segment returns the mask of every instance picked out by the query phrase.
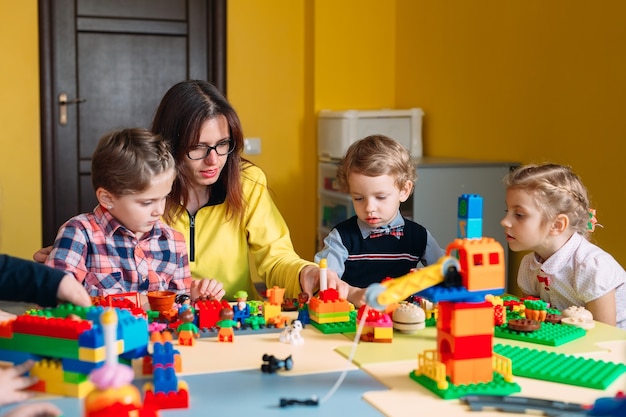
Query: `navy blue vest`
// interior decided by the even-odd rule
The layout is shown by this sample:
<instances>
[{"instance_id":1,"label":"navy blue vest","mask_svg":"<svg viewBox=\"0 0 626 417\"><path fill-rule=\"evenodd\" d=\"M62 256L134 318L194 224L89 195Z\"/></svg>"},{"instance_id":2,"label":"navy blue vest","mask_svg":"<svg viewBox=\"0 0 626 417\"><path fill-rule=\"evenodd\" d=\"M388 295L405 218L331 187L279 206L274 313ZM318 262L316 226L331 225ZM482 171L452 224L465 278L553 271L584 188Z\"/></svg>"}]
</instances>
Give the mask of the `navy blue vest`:
<instances>
[{"instance_id":1,"label":"navy blue vest","mask_svg":"<svg viewBox=\"0 0 626 417\"><path fill-rule=\"evenodd\" d=\"M341 279L354 287L364 288L373 283L379 283L386 277L396 278L407 274L412 268L416 268L425 251L427 242L427 232L424 227L412 221L405 219L404 235L399 238L395 236L387 235L371 239L367 236L364 240L357 223L357 216L353 217L335 226L348 252L348 258L345 263L345 271Z\"/></svg>"}]
</instances>

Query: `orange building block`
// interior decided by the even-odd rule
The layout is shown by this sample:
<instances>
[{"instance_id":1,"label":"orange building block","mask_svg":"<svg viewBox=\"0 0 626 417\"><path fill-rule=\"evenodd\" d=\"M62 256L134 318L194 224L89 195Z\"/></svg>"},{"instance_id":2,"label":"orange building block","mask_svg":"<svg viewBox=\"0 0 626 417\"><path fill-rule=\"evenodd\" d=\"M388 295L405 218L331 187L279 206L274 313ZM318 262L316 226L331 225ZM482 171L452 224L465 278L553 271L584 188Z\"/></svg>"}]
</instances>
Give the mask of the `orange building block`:
<instances>
[{"instance_id":1,"label":"orange building block","mask_svg":"<svg viewBox=\"0 0 626 417\"><path fill-rule=\"evenodd\" d=\"M447 246L446 253L450 257L452 251L458 251L458 256L461 267L462 284L468 291L478 291L504 288L505 284L505 271L504 250L499 242L492 238L485 237L478 239L456 239Z\"/></svg>"},{"instance_id":2,"label":"orange building block","mask_svg":"<svg viewBox=\"0 0 626 417\"><path fill-rule=\"evenodd\" d=\"M437 330L447 332L454 336L459 336L493 334L494 330L493 325L493 305L489 302L469 303L455 303L442 301L438 304L439 314L437 325Z\"/></svg>"},{"instance_id":3,"label":"orange building block","mask_svg":"<svg viewBox=\"0 0 626 417\"><path fill-rule=\"evenodd\" d=\"M480 383L487 383L493 381L493 371L492 358L491 356L487 358L477 359L451 360L445 363L447 375L450 377L450 381L455 385L464 385Z\"/></svg>"},{"instance_id":4,"label":"orange building block","mask_svg":"<svg viewBox=\"0 0 626 417\"><path fill-rule=\"evenodd\" d=\"M275 286L270 289L266 289L266 294L269 300L269 303L274 305L278 305L278 306L282 305L284 298L285 289L277 286Z\"/></svg>"}]
</instances>

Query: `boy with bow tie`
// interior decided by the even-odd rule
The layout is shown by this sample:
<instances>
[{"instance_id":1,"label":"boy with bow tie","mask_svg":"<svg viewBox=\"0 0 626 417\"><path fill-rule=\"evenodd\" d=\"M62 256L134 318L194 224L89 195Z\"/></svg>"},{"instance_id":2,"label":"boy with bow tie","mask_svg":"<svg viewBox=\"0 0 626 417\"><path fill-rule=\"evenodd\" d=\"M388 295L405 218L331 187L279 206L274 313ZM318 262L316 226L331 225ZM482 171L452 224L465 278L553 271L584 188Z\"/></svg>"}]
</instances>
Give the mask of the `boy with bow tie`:
<instances>
[{"instance_id":1,"label":"boy with bow tie","mask_svg":"<svg viewBox=\"0 0 626 417\"><path fill-rule=\"evenodd\" d=\"M359 308L364 302L365 288L373 283L377 283L388 277L394 278L404 275L421 264L425 266L436 262L446 254L426 228L403 217L400 212L400 204L408 199L413 191L416 178L416 168L407 149L394 140L382 135L372 135L353 143L348 149L337 170L337 179L341 190L350 194L356 215L336 225L325 239L323 249L315 255L315 262L326 257L329 269L336 272L341 279L350 285L348 300Z\"/></svg>"}]
</instances>

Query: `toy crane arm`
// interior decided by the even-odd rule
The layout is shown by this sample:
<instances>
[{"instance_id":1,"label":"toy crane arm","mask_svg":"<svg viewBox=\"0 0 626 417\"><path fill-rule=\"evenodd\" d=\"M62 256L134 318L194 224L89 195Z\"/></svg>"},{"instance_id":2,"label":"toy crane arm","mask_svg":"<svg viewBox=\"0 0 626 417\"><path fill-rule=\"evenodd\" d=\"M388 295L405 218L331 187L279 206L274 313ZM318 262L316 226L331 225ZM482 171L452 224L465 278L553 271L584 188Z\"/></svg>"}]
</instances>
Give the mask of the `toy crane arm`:
<instances>
[{"instance_id":1,"label":"toy crane arm","mask_svg":"<svg viewBox=\"0 0 626 417\"><path fill-rule=\"evenodd\" d=\"M401 277L386 281L381 284L376 283L369 286L366 291L366 301L369 306L377 310L382 311L390 304L400 301L413 294L438 284L444 281L451 268L456 272L460 270L460 265L457 259L449 256L445 256L440 258L438 262L434 264L411 272Z\"/></svg>"}]
</instances>

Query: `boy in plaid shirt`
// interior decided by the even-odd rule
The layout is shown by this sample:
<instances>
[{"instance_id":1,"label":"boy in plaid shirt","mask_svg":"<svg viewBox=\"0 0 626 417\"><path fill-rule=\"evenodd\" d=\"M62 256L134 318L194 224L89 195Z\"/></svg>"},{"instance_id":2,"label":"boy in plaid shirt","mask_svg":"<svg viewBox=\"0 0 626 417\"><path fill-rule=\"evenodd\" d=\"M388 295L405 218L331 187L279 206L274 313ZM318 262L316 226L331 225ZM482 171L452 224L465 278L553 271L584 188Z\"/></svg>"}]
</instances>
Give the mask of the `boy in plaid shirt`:
<instances>
[{"instance_id":1,"label":"boy in plaid shirt","mask_svg":"<svg viewBox=\"0 0 626 417\"><path fill-rule=\"evenodd\" d=\"M182 293L190 293L193 300L201 296L221 298L223 291L221 283L213 279L193 280L189 270L187 253L184 236L161 221L167 198L171 191L176 172L174 160L164 140L147 130L134 128L115 131L101 138L92 158L92 183L99 203L92 212L78 215L66 222L59 230L46 264L73 274L77 280L83 284L92 296L129 292L145 293L149 291L170 290Z\"/></svg>"}]
</instances>

